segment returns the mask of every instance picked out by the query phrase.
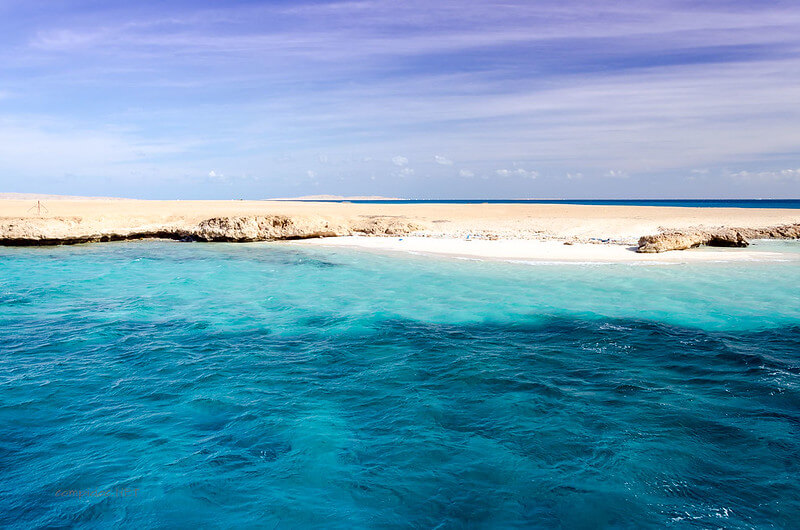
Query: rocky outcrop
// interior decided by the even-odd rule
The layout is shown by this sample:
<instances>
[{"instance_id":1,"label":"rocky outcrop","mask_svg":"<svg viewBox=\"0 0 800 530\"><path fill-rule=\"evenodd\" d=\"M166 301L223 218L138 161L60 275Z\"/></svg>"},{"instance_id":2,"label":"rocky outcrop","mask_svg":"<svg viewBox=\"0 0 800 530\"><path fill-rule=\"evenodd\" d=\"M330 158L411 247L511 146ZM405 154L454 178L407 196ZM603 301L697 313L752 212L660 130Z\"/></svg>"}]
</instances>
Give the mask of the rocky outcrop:
<instances>
[{"instance_id":1,"label":"rocky outcrop","mask_svg":"<svg viewBox=\"0 0 800 530\"><path fill-rule=\"evenodd\" d=\"M743 236L750 239L800 239L800 223L794 224L778 226L760 229L744 228L738 230L744 235Z\"/></svg>"},{"instance_id":2,"label":"rocky outcrop","mask_svg":"<svg viewBox=\"0 0 800 530\"><path fill-rule=\"evenodd\" d=\"M98 229L98 224L86 221L79 217L54 217L50 218L0 218L0 245L15 246L53 245L113 241L129 239L156 238L180 239L186 235L180 229L157 226L143 226L134 224L131 228L123 231L109 231Z\"/></svg>"},{"instance_id":3,"label":"rocky outcrop","mask_svg":"<svg viewBox=\"0 0 800 530\"><path fill-rule=\"evenodd\" d=\"M369 235L403 235L421 229L420 225L401 218L375 216L348 222L310 216L294 217L282 215L216 217L203 220L196 224L186 223L140 224L132 221L121 227L103 220L84 220L80 218L0 218L0 245L17 246L73 244L95 242L129 240L153 238L211 242L243 242L287 240L360 234Z\"/></svg>"},{"instance_id":4,"label":"rocky outcrop","mask_svg":"<svg viewBox=\"0 0 800 530\"><path fill-rule=\"evenodd\" d=\"M343 227L334 225L323 219L305 218L297 220L289 216L277 215L267 216L217 217L201 221L191 233L191 238L200 241L218 241L241 242L300 239L318 237L330 237L342 235Z\"/></svg>"},{"instance_id":5,"label":"rocky outcrop","mask_svg":"<svg viewBox=\"0 0 800 530\"><path fill-rule=\"evenodd\" d=\"M637 252L645 253L656 253L674 250L682 250L697 247L703 245L721 247L745 247L749 245L749 239L800 239L800 224L793 224L760 229L756 228L726 228L708 229L700 228L685 230L677 230L665 231L655 235L644 236L639 239Z\"/></svg>"},{"instance_id":6,"label":"rocky outcrop","mask_svg":"<svg viewBox=\"0 0 800 530\"><path fill-rule=\"evenodd\" d=\"M422 230L424 227L417 223L409 221L401 217L383 216L365 216L363 220L355 221L351 226L351 233L370 235L404 235L415 231Z\"/></svg>"},{"instance_id":7,"label":"rocky outcrop","mask_svg":"<svg viewBox=\"0 0 800 530\"><path fill-rule=\"evenodd\" d=\"M668 231L655 235L644 236L639 239L637 252L648 253L655 253L673 250L682 250L697 247L702 245L734 247L745 247L750 244L739 231L726 229L715 231L697 229L693 230Z\"/></svg>"},{"instance_id":8,"label":"rocky outcrop","mask_svg":"<svg viewBox=\"0 0 800 530\"><path fill-rule=\"evenodd\" d=\"M348 222L330 220L320 217L294 217L282 215L273 215L269 216L219 217L201 221L190 236L198 241L232 241L236 242L285 240L343 236L356 234L369 235L404 235L422 229L420 225L402 218L379 216L373 216Z\"/></svg>"}]
</instances>

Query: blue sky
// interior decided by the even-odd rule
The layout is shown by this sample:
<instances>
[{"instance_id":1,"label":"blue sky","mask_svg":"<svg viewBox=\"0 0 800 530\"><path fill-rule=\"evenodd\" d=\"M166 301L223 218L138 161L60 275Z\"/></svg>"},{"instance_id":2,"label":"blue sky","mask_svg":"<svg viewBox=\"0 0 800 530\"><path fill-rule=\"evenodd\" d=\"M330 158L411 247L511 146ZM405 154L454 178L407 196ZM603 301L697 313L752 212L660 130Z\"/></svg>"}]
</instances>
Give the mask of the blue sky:
<instances>
[{"instance_id":1,"label":"blue sky","mask_svg":"<svg viewBox=\"0 0 800 530\"><path fill-rule=\"evenodd\" d=\"M537 0L473 1L193 1L137 2L0 0L0 191L164 198L258 198L315 194L373 194L421 198L493 198L800 197L800 6L797 2Z\"/></svg>"}]
</instances>

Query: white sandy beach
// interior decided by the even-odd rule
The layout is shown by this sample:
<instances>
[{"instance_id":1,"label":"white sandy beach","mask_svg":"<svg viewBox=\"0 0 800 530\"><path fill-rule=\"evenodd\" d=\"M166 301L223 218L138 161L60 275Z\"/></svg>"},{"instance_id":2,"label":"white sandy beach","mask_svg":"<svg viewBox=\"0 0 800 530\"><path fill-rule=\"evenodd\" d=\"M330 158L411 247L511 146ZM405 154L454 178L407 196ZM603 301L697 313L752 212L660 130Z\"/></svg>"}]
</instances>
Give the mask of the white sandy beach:
<instances>
[{"instance_id":1,"label":"white sandy beach","mask_svg":"<svg viewBox=\"0 0 800 530\"><path fill-rule=\"evenodd\" d=\"M381 252L396 252L475 259L514 261L559 262L636 263L673 263L710 262L800 260L800 255L788 255L783 253L745 249L718 249L704 248L653 254L643 254L635 252L635 248L627 245L596 243L575 243L567 245L558 241L548 241L513 239L491 240L422 237L416 236L384 237L346 236L344 237L311 239L290 243L303 246L350 248Z\"/></svg>"}]
</instances>

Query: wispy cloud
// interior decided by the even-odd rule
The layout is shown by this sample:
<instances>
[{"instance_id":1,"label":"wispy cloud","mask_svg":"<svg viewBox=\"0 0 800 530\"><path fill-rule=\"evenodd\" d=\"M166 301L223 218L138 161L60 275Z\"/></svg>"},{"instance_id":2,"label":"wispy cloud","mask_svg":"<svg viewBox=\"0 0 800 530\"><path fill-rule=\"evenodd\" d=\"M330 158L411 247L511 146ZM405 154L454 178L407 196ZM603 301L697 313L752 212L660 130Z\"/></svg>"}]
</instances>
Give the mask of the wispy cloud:
<instances>
[{"instance_id":1,"label":"wispy cloud","mask_svg":"<svg viewBox=\"0 0 800 530\"><path fill-rule=\"evenodd\" d=\"M678 177L695 176L694 185L713 191L726 182L749 194L755 179L783 194L800 195L797 178L781 173L800 162L800 7L790 1L755 5L739 1L697 2L650 0L625 4L579 0L531 2L456 1L387 3L370 0L295 4L230 3L222 6L157 4L108 8L69 1L53 16L20 3L5 5L3 15L15 25L0 35L0 59L4 73L0 93L0 141L0 186L18 188L26 175L72 174L123 182L132 171L208 181L208 167L225 168L225 174L264 175L285 195L312 170L321 185L351 186L356 193L396 193L392 177L403 176L419 188L402 188L402 195L421 193L437 178L444 190L450 179L478 175L500 177L508 189L497 190L490 179L469 179L470 194L528 194L523 180L535 178L546 194L612 189L624 194L637 185L659 183L660 193L685 194ZM412 160L421 178L413 180ZM62 161L49 163L51 153Z\"/></svg>"},{"instance_id":2,"label":"wispy cloud","mask_svg":"<svg viewBox=\"0 0 800 530\"><path fill-rule=\"evenodd\" d=\"M787 169L767 171L741 171L730 174L733 178L754 181L783 181L800 180L800 168L795 169Z\"/></svg>"},{"instance_id":3,"label":"wispy cloud","mask_svg":"<svg viewBox=\"0 0 800 530\"><path fill-rule=\"evenodd\" d=\"M523 168L517 168L515 169L499 169L495 171L495 174L501 177L510 177L512 176L526 178L530 179L534 179L538 177L539 173L535 171L522 169Z\"/></svg>"}]
</instances>

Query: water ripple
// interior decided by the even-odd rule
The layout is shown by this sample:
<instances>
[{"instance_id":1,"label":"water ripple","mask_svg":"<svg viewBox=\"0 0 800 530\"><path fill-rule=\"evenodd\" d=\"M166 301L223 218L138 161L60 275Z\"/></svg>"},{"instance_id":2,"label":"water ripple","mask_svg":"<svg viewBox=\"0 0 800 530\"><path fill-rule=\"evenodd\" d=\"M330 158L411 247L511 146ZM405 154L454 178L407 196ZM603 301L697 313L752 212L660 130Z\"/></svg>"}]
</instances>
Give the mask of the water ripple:
<instances>
[{"instance_id":1,"label":"water ripple","mask_svg":"<svg viewBox=\"0 0 800 530\"><path fill-rule=\"evenodd\" d=\"M432 267L427 260L400 261L254 247L171 245L151 243L3 254L0 305L0 525L20 528L58 526L206 526L210 520L227 527L333 527L374 526L461 527L793 527L800 514L800 320L794 307L767 297L748 308L734 308L738 296L752 301L765 293L761 269L724 271L739 285L745 273L757 286L738 295L723 283L713 295L717 301L699 300L686 292L687 270L704 282L723 281L705 269L601 268L510 268L509 264L464 263ZM650 307L637 291L676 295L668 311ZM597 296L599 287L627 289L628 298ZM784 267L779 277L795 283L798 272ZM730 320L718 319L725 306L738 314Z\"/></svg>"}]
</instances>

